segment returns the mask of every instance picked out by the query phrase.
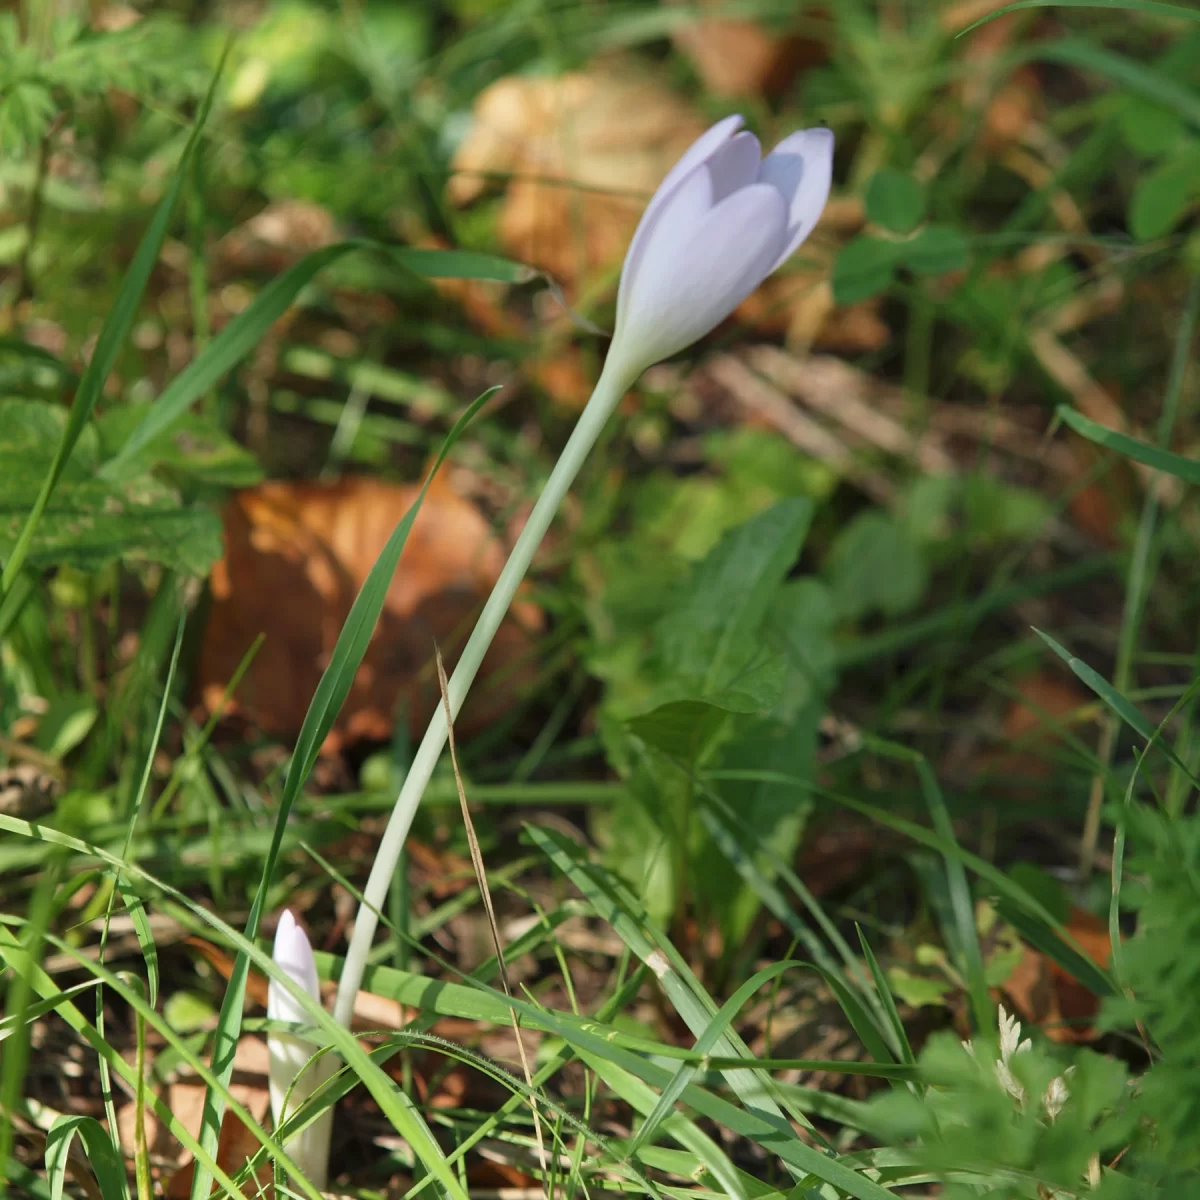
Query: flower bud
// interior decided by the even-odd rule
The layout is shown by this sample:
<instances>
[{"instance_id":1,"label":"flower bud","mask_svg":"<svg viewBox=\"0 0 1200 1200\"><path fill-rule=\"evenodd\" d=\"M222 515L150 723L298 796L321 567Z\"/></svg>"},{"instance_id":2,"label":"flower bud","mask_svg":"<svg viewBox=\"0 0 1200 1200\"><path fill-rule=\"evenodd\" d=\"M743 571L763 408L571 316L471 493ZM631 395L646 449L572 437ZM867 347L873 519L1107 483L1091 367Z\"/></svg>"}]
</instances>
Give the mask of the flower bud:
<instances>
[{"instance_id":1,"label":"flower bud","mask_svg":"<svg viewBox=\"0 0 1200 1200\"><path fill-rule=\"evenodd\" d=\"M327 1052L309 1066L317 1047L307 1040L292 1034L271 1032L268 1036L270 1102L276 1130L286 1117L297 1110L330 1076L335 1066L334 1057ZM273 951L273 959L286 975L301 987L316 1001L320 1002L319 979L313 954L308 938L289 910L285 910L279 920ZM322 1190L326 1185L333 1110L330 1106L305 1128L286 1142L285 1148L314 1186ZM308 1025L313 1023L302 1007L284 987L272 979L268 989L268 1016L270 1020Z\"/></svg>"}]
</instances>

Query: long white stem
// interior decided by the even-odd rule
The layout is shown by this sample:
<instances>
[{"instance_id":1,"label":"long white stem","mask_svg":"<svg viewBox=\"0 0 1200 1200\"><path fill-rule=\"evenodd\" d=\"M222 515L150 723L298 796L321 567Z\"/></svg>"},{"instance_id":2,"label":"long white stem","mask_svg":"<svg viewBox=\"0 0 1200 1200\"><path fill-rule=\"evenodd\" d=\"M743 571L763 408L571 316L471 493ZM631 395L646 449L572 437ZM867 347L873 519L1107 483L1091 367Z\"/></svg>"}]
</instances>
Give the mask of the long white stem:
<instances>
[{"instance_id":1,"label":"long white stem","mask_svg":"<svg viewBox=\"0 0 1200 1200\"><path fill-rule=\"evenodd\" d=\"M594 391L515 544L467 642L448 686L450 709L456 717L492 641L559 506L619 400L631 384L630 374L610 354ZM438 705L410 766L376 854L357 915L336 998L333 1017L348 1028L381 910L414 816L447 739L447 726L444 708Z\"/></svg>"}]
</instances>

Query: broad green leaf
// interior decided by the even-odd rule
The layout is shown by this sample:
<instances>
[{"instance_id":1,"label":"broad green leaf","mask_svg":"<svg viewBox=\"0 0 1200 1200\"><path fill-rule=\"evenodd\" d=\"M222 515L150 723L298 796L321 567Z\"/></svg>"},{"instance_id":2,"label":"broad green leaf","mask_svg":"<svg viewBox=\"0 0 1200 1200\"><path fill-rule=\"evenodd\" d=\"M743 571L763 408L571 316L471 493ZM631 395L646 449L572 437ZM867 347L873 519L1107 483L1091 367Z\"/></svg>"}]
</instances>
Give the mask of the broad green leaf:
<instances>
[{"instance_id":1,"label":"broad green leaf","mask_svg":"<svg viewBox=\"0 0 1200 1200\"><path fill-rule=\"evenodd\" d=\"M886 290L893 280L894 272L902 257L899 243L859 234L840 251L833 267L832 286L835 300L840 305L849 305L868 299Z\"/></svg>"},{"instance_id":2,"label":"broad green leaf","mask_svg":"<svg viewBox=\"0 0 1200 1200\"><path fill-rule=\"evenodd\" d=\"M942 274L963 269L967 264L968 244L963 234L950 226L931 224L924 227L910 240L899 243L901 262L918 275L929 276Z\"/></svg>"},{"instance_id":3,"label":"broad green leaf","mask_svg":"<svg viewBox=\"0 0 1200 1200\"><path fill-rule=\"evenodd\" d=\"M91 573L115 561L154 562L195 575L204 575L222 553L220 519L206 506L181 504L178 494L167 485L142 474L112 484L94 477L97 449L94 431L84 431L74 444L75 452L58 470L59 485L40 507L38 524L29 529L27 517L53 467L54 445L60 443L69 419L66 410L39 401L0 400L0 427L5 433L0 445L0 559L14 555L25 530L30 529L23 557L34 567L71 566Z\"/></svg>"},{"instance_id":4,"label":"broad green leaf","mask_svg":"<svg viewBox=\"0 0 1200 1200\"><path fill-rule=\"evenodd\" d=\"M1156 158L1166 153L1187 137L1186 127L1178 116L1162 106L1134 96L1124 97L1117 117L1118 125L1127 144L1134 153L1143 158Z\"/></svg>"},{"instance_id":5,"label":"broad green leaf","mask_svg":"<svg viewBox=\"0 0 1200 1200\"><path fill-rule=\"evenodd\" d=\"M1088 418L1069 406L1063 405L1057 408L1056 416L1072 429L1089 440L1143 464L1165 472L1193 484L1200 483L1200 461L1174 454L1115 431Z\"/></svg>"},{"instance_id":6,"label":"broad green leaf","mask_svg":"<svg viewBox=\"0 0 1200 1200\"><path fill-rule=\"evenodd\" d=\"M1189 210L1200 203L1200 142L1188 146L1184 152L1165 159L1139 176L1130 202L1129 215L1130 232L1139 240L1149 240L1166 235L1182 220Z\"/></svg>"},{"instance_id":7,"label":"broad green leaf","mask_svg":"<svg viewBox=\"0 0 1200 1200\"><path fill-rule=\"evenodd\" d=\"M816 579L787 580L778 591L759 638L783 671L775 704L753 717L739 719L719 750L723 767L764 767L795 776L807 776L814 770L818 723L835 678L833 630L836 624L835 604L828 588ZM738 813L742 827L736 848L724 837L710 830L695 858L698 877L706 881L700 900L720 919L729 944L741 943L763 904L764 884L778 873L772 862L792 862L813 803L808 795L771 783L730 782L721 788L722 799Z\"/></svg>"},{"instance_id":8,"label":"broad green leaf","mask_svg":"<svg viewBox=\"0 0 1200 1200\"><path fill-rule=\"evenodd\" d=\"M889 168L884 168L873 175L867 184L864 201L866 214L869 220L895 234L907 234L912 232L922 220L925 210L924 190L920 183L909 174Z\"/></svg>"},{"instance_id":9,"label":"broad green leaf","mask_svg":"<svg viewBox=\"0 0 1200 1200\"><path fill-rule=\"evenodd\" d=\"M193 991L179 990L171 993L165 1000L162 1010L164 1019L173 1030L181 1034L190 1034L210 1027L213 1020L216 1016L216 1011L208 998Z\"/></svg>"},{"instance_id":10,"label":"broad green leaf","mask_svg":"<svg viewBox=\"0 0 1200 1200\"><path fill-rule=\"evenodd\" d=\"M945 1006L946 997L958 990L957 986L944 976L930 975L920 975L898 966L888 968L885 983L906 1005L917 1008L928 1006Z\"/></svg>"},{"instance_id":11,"label":"broad green leaf","mask_svg":"<svg viewBox=\"0 0 1200 1200\"><path fill-rule=\"evenodd\" d=\"M838 616L846 620L856 620L876 610L892 617L911 609L921 600L927 585L927 570L922 551L901 521L880 511L870 510L854 518L839 534L824 568Z\"/></svg>"},{"instance_id":12,"label":"broad green leaf","mask_svg":"<svg viewBox=\"0 0 1200 1200\"><path fill-rule=\"evenodd\" d=\"M669 702L628 720L627 726L634 735L667 754L687 762L693 762L710 740L726 722L731 711L747 711L741 707L734 709L722 705L719 699L710 698L705 700L685 700Z\"/></svg>"},{"instance_id":13,"label":"broad green leaf","mask_svg":"<svg viewBox=\"0 0 1200 1200\"><path fill-rule=\"evenodd\" d=\"M169 473L217 487L240 488L252 486L261 481L264 473L253 453L240 445L210 421L197 414L185 413L173 426L146 444L128 463L129 471L141 474L156 468L165 468ZM117 455L146 415L145 406L126 405L111 410L95 423L103 460Z\"/></svg>"},{"instance_id":14,"label":"broad green leaf","mask_svg":"<svg viewBox=\"0 0 1200 1200\"><path fill-rule=\"evenodd\" d=\"M84 693L62 692L51 700L47 709L40 718L33 744L40 750L56 761L60 761L83 741L94 724L98 715L98 708L95 698Z\"/></svg>"},{"instance_id":15,"label":"broad green leaf","mask_svg":"<svg viewBox=\"0 0 1200 1200\"><path fill-rule=\"evenodd\" d=\"M812 503L797 497L783 501L726 534L694 571L685 599L657 625L656 636L666 677L695 687L698 698L738 689L739 677L748 665L747 655L782 582L795 563L812 517Z\"/></svg>"}]
</instances>

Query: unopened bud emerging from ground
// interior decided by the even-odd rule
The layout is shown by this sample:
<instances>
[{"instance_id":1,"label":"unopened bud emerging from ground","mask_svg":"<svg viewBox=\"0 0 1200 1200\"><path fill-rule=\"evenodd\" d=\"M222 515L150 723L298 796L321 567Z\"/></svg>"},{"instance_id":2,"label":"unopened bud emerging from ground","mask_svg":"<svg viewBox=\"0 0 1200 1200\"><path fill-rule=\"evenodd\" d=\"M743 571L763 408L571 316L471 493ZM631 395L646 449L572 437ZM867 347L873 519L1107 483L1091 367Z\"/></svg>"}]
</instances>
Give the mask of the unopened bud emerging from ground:
<instances>
[{"instance_id":1,"label":"unopened bud emerging from ground","mask_svg":"<svg viewBox=\"0 0 1200 1200\"><path fill-rule=\"evenodd\" d=\"M336 1064L329 1052L308 1066L318 1047L294 1034L272 1032L268 1037L270 1102L276 1129L288 1115L294 1112L328 1079ZM279 920L273 951L274 962L316 1001L320 1001L319 978L309 940L288 909ZM285 1148L314 1186L322 1190L327 1182L328 1158L333 1111L330 1106L315 1120L286 1143ZM301 1006L283 986L271 979L268 991L268 1016L270 1020L306 1025L314 1024Z\"/></svg>"}]
</instances>

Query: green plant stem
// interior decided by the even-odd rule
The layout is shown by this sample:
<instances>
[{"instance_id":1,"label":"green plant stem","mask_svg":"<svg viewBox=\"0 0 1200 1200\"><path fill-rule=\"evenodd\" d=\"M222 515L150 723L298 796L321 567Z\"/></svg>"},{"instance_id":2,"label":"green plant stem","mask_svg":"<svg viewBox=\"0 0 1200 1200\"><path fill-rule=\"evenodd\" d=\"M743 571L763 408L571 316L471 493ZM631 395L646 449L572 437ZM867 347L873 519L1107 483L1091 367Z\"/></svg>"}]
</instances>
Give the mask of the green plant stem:
<instances>
[{"instance_id":1,"label":"green plant stem","mask_svg":"<svg viewBox=\"0 0 1200 1200\"><path fill-rule=\"evenodd\" d=\"M539 546L567 492L619 400L632 383L628 370L610 356L588 403L542 491L478 619L447 687L452 717L456 717L486 653L501 624ZM443 706L438 706L412 761L379 846L356 917L334 1007L334 1018L347 1028L349 1024L380 914L417 808L447 740L448 726Z\"/></svg>"}]
</instances>

